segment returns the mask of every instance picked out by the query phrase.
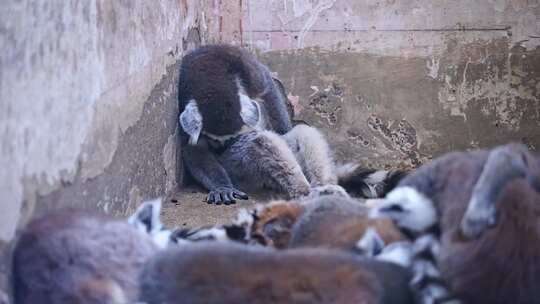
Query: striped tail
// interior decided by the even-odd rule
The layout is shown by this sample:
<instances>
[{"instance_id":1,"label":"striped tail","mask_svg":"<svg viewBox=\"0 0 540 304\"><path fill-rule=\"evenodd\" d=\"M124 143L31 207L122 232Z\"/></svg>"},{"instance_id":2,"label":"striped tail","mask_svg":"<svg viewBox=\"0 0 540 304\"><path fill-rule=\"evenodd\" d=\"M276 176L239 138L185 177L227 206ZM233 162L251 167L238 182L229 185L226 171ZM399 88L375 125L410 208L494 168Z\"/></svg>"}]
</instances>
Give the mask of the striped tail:
<instances>
[{"instance_id":1,"label":"striped tail","mask_svg":"<svg viewBox=\"0 0 540 304\"><path fill-rule=\"evenodd\" d=\"M412 276L409 287L417 297L416 303L423 304L461 304L461 301L454 296L449 286L442 277L436 259L439 253L440 245L438 238L432 234L425 234L417 238L412 242L403 241L385 244L374 227L369 227L356 245L357 253L363 256L375 258L376 260L393 263L401 266L410 269Z\"/></svg>"},{"instance_id":2,"label":"striped tail","mask_svg":"<svg viewBox=\"0 0 540 304\"><path fill-rule=\"evenodd\" d=\"M244 209L240 209L232 223L227 225L207 226L191 228L180 228L172 232L171 237L171 242L178 244L183 244L202 241L230 241L244 243L248 243L252 242L251 237L253 227L259 219L257 213L261 207L252 210Z\"/></svg>"},{"instance_id":3,"label":"striped tail","mask_svg":"<svg viewBox=\"0 0 540 304\"><path fill-rule=\"evenodd\" d=\"M336 174L338 178L338 184L347 190L347 192L356 197L369 198L382 198L389 192L396 187L400 180L406 176L408 172L400 170L378 170L365 168L357 164L348 163L346 164L337 166L336 170Z\"/></svg>"},{"instance_id":4,"label":"striped tail","mask_svg":"<svg viewBox=\"0 0 540 304\"><path fill-rule=\"evenodd\" d=\"M449 286L442 277L436 259L440 250L440 244L438 239L433 234L428 234L418 237L414 242L412 252L411 266L410 266L413 276L409 286L414 290L418 297L418 303L427 304L461 304L461 301L454 296L451 291Z\"/></svg>"}]
</instances>

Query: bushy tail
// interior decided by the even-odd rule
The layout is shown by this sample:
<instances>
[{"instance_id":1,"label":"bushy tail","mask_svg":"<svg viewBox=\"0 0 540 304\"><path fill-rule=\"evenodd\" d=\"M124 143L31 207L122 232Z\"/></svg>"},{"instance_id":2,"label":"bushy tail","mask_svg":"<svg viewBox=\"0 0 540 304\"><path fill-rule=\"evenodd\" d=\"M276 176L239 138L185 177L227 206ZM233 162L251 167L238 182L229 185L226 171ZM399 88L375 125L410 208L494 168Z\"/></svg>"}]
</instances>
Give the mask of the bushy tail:
<instances>
[{"instance_id":1,"label":"bushy tail","mask_svg":"<svg viewBox=\"0 0 540 304\"><path fill-rule=\"evenodd\" d=\"M408 171L400 170L380 170L364 168L358 164L349 163L337 166L336 171L338 179L338 184L347 190L348 193L355 197L370 198L382 198L389 192L396 187L400 180L408 174Z\"/></svg>"},{"instance_id":2,"label":"bushy tail","mask_svg":"<svg viewBox=\"0 0 540 304\"><path fill-rule=\"evenodd\" d=\"M430 234L423 235L415 239L412 243L407 241L394 242L386 245L374 227L369 227L356 245L356 249L358 253L366 257L371 257L381 261L393 263L401 266L410 269L412 276L409 286L415 295L417 300L416 303L423 304L461 304L461 302L452 292L449 286L442 276L438 266L437 259L440 249L440 244L436 235Z\"/></svg>"},{"instance_id":3,"label":"bushy tail","mask_svg":"<svg viewBox=\"0 0 540 304\"><path fill-rule=\"evenodd\" d=\"M425 304L439 303L442 304L461 304L461 302L452 292L448 284L442 277L437 264L436 256L438 256L440 248L440 243L436 236L429 234L420 237L415 240L413 245L411 267L413 278L410 283L410 287L414 290L418 297L418 303Z\"/></svg>"}]
</instances>

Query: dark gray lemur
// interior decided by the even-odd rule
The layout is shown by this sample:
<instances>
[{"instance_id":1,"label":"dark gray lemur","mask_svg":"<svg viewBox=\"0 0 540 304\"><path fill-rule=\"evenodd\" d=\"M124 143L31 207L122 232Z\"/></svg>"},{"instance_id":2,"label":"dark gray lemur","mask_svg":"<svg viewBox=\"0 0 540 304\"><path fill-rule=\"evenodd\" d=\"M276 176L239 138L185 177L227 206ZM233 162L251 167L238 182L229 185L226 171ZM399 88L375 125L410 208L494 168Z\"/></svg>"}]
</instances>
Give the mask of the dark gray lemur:
<instances>
[{"instance_id":1,"label":"dark gray lemur","mask_svg":"<svg viewBox=\"0 0 540 304\"><path fill-rule=\"evenodd\" d=\"M160 201L145 202L128 221L115 219L99 214L92 214L78 210L65 210L57 211L34 220L24 229L17 240L13 256L13 264L11 280L14 302L18 304L62 304L67 303L90 304L119 304L136 303L139 292L139 273L145 263L158 252L162 242L168 239L171 232L164 230L159 218Z\"/></svg>"},{"instance_id":2,"label":"dark gray lemur","mask_svg":"<svg viewBox=\"0 0 540 304\"><path fill-rule=\"evenodd\" d=\"M172 304L179 303L313 303L413 303L413 296L409 289L410 274L406 269L395 264L365 259L346 253L332 250L308 249L277 251L267 248L237 244L232 244L205 242L163 251L154 257L146 266L141 279L141 301L149 304L166 303Z\"/></svg>"},{"instance_id":3,"label":"dark gray lemur","mask_svg":"<svg viewBox=\"0 0 540 304\"><path fill-rule=\"evenodd\" d=\"M326 142L314 143L309 138L323 139L321 134L313 128L305 126L298 126L293 129L281 85L273 80L268 69L247 52L237 47L222 45L212 45L202 47L186 55L182 61L179 89L181 136L184 163L193 178L210 191L207 199L209 203L232 203L236 199L246 199L247 195L236 187L253 190L262 186L271 188L283 193L289 198L310 194L311 188L325 184L333 184L337 182ZM324 160L313 165L305 158L317 154L316 160Z\"/></svg>"}]
</instances>

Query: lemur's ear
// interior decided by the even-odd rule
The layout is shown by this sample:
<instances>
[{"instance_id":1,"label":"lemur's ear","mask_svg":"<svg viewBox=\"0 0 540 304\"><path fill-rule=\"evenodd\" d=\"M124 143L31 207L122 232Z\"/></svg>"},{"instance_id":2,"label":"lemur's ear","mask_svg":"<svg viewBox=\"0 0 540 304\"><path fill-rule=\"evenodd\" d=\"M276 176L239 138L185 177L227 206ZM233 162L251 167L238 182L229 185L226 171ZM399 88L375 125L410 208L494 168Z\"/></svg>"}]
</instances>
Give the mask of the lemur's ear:
<instances>
[{"instance_id":1,"label":"lemur's ear","mask_svg":"<svg viewBox=\"0 0 540 304\"><path fill-rule=\"evenodd\" d=\"M243 94L239 94L240 96L241 110L240 114L243 120L247 125L252 127L256 127L260 119L260 112L259 105L254 101L250 99L247 95Z\"/></svg>"},{"instance_id":2,"label":"lemur's ear","mask_svg":"<svg viewBox=\"0 0 540 304\"><path fill-rule=\"evenodd\" d=\"M137 209L133 215L129 217L128 222L133 225L139 230L150 234L156 231L160 231L162 229L163 225L160 220L160 211L162 202L160 198L158 199L143 202Z\"/></svg>"},{"instance_id":3,"label":"lemur's ear","mask_svg":"<svg viewBox=\"0 0 540 304\"><path fill-rule=\"evenodd\" d=\"M363 256L372 257L378 255L382 251L385 246L384 242L376 230L372 227L368 227L365 232L362 238L358 241L356 245L356 249L360 251Z\"/></svg>"},{"instance_id":4,"label":"lemur's ear","mask_svg":"<svg viewBox=\"0 0 540 304\"><path fill-rule=\"evenodd\" d=\"M190 136L189 143L191 145L196 145L202 130L203 124L202 117L198 109L196 102L192 99L186 106L184 110L180 115L179 121L181 126L186 133Z\"/></svg>"}]
</instances>

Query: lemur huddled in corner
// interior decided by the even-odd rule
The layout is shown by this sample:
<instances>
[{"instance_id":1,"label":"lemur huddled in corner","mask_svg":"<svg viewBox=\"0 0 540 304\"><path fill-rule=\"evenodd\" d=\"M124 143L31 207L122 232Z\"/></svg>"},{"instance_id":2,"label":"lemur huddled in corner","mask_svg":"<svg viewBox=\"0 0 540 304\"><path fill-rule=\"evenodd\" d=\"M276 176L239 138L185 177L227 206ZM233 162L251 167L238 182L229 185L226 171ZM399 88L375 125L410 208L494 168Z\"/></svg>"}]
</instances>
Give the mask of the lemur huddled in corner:
<instances>
[{"instance_id":1,"label":"lemur huddled in corner","mask_svg":"<svg viewBox=\"0 0 540 304\"><path fill-rule=\"evenodd\" d=\"M207 45L199 48L186 55L182 61L179 80L180 136L184 164L191 176L209 191L207 203L225 204L234 203L236 199L247 199L246 191L254 191L265 187L283 194L287 200L321 192L346 192L338 183L357 190L361 195L378 196L402 176L388 171L360 170L354 166L349 166L344 170L336 170L329 147L322 133L313 127L301 124L293 127L282 84L271 76L269 69L248 52L240 48L226 45Z\"/></svg>"}]
</instances>

